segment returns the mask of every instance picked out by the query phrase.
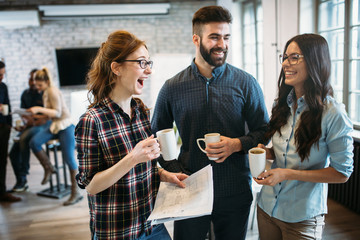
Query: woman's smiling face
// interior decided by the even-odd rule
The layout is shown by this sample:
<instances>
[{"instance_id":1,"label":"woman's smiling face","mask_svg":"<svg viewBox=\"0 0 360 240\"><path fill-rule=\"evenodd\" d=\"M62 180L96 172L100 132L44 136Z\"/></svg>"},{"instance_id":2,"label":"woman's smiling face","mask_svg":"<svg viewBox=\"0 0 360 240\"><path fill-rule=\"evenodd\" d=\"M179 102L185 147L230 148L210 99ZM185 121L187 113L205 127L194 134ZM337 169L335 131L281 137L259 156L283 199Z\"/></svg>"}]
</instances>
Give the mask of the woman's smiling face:
<instances>
[{"instance_id":1,"label":"woman's smiling face","mask_svg":"<svg viewBox=\"0 0 360 240\"><path fill-rule=\"evenodd\" d=\"M127 61L121 63L118 67L118 72L116 73L119 77L117 81L117 85L120 85L121 88L126 90L131 95L141 95L144 84L144 81L146 81L152 72L152 70L148 64L145 69L141 68L139 62L125 62ZM134 52L129 55L125 60L145 60L149 61L149 55L148 51L145 46L141 46Z\"/></svg>"},{"instance_id":2,"label":"woman's smiling face","mask_svg":"<svg viewBox=\"0 0 360 240\"><path fill-rule=\"evenodd\" d=\"M308 73L306 65L306 63L303 57L299 58L297 64L290 64L289 59L287 59L282 63L282 67L285 75L285 82L286 84L294 87L297 97L301 97L304 93L304 83L308 77ZM285 53L288 57L292 54L297 54L302 55L302 53L297 43L295 42L291 42L288 46Z\"/></svg>"}]
</instances>

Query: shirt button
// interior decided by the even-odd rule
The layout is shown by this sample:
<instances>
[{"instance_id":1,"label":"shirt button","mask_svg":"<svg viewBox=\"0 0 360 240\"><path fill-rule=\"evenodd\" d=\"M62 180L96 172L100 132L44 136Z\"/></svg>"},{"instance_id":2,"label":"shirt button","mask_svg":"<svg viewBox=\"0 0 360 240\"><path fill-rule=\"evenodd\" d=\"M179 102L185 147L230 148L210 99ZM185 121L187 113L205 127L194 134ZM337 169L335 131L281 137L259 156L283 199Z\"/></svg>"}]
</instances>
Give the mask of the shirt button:
<instances>
[{"instance_id":1,"label":"shirt button","mask_svg":"<svg viewBox=\"0 0 360 240\"><path fill-rule=\"evenodd\" d=\"M283 156L285 156L285 153L283 153Z\"/></svg>"},{"instance_id":2,"label":"shirt button","mask_svg":"<svg viewBox=\"0 0 360 240\"><path fill-rule=\"evenodd\" d=\"M290 140L286 139L286 143L287 142Z\"/></svg>"},{"instance_id":3,"label":"shirt button","mask_svg":"<svg viewBox=\"0 0 360 240\"><path fill-rule=\"evenodd\" d=\"M297 110L297 114L300 114L299 110L298 112Z\"/></svg>"}]
</instances>

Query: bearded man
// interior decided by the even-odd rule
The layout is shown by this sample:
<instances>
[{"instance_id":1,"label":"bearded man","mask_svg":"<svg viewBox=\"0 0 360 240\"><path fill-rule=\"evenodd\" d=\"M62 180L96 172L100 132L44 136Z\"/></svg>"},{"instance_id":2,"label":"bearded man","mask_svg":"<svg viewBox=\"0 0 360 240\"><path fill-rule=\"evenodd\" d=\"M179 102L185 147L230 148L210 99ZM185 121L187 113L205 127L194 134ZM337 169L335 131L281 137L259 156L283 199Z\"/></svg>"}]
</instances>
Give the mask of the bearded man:
<instances>
[{"instance_id":1,"label":"bearded man","mask_svg":"<svg viewBox=\"0 0 360 240\"><path fill-rule=\"evenodd\" d=\"M230 12L219 5L200 8L193 16L193 42L196 48L196 55L190 66L170 79L164 84L158 96L152 121L152 130L155 134L159 130L173 127L174 121L178 129L182 142L178 160L165 161L159 157L159 163L168 171L185 173L190 175L211 163L213 169L214 197L213 211L211 215L178 221L174 222L174 240L201 240L206 238L212 222L216 239L245 239L250 208L252 202L251 179L247 155L248 150L260 143L264 143L263 136L267 129L268 117L261 88L256 80L246 72L226 63L230 37L230 26L232 19ZM221 133L220 142L207 144L204 154L197 146L196 139L204 137L206 133ZM218 160L208 160L213 157Z\"/></svg>"}]
</instances>

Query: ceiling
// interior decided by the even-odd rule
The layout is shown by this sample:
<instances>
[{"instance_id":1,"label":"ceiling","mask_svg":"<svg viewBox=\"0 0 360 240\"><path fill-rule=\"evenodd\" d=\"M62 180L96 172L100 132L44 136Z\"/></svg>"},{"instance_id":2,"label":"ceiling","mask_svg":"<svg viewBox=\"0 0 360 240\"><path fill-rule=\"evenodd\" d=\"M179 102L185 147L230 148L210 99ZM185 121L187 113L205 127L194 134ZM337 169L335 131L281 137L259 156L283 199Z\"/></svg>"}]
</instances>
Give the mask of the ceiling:
<instances>
[{"instance_id":1,"label":"ceiling","mask_svg":"<svg viewBox=\"0 0 360 240\"><path fill-rule=\"evenodd\" d=\"M191 2L189 1L198 2L207 1L205 0L0 0L0 10L22 10L37 9L39 5L60 5L83 4L117 4L128 3L126 4L133 3L157 3L186 2L184 1Z\"/></svg>"}]
</instances>

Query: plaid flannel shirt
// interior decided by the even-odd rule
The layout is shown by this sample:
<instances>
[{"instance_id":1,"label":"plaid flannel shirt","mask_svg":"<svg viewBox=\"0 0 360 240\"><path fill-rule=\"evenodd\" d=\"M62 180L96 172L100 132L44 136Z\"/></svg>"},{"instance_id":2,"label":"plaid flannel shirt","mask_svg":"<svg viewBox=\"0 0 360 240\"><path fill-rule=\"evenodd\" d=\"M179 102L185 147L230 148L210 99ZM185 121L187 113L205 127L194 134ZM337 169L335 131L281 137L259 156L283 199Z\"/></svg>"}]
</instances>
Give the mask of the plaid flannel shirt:
<instances>
[{"instance_id":1,"label":"plaid flannel shirt","mask_svg":"<svg viewBox=\"0 0 360 240\"><path fill-rule=\"evenodd\" d=\"M78 185L83 189L87 186L95 174L104 170L114 165L128 154L135 146L140 141L147 138L151 135L151 130L148 113L142 113L137 102L132 98L131 105L133 114L131 119L119 106L110 99L106 98L102 102L91 108L81 117L75 131L79 164L79 172L77 176ZM93 237L95 233L98 239L136 239L143 233L150 234L152 227L146 220L153 208L160 180L156 166L156 160L150 162L138 164L117 182L106 190L94 195L88 194L88 200L90 211L90 226Z\"/></svg>"}]
</instances>

